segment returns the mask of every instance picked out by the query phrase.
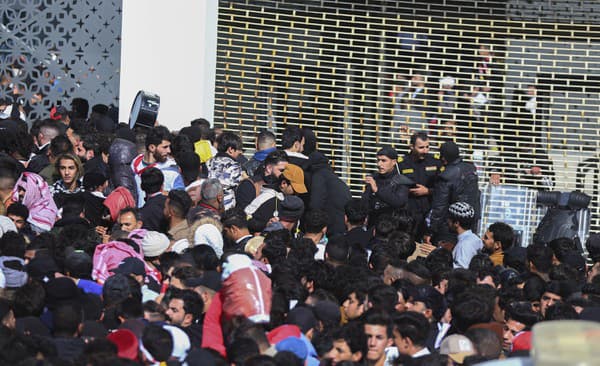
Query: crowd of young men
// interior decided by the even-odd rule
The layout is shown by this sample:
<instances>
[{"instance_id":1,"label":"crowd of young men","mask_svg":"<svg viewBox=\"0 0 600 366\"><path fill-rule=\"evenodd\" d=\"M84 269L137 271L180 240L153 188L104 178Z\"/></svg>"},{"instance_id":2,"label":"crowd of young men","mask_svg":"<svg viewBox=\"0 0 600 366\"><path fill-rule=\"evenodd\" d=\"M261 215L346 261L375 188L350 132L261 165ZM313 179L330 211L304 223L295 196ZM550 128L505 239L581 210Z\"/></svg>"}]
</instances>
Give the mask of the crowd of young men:
<instances>
[{"instance_id":1,"label":"crowd of young men","mask_svg":"<svg viewBox=\"0 0 600 366\"><path fill-rule=\"evenodd\" d=\"M312 130L288 125L279 137L269 130L257 133L254 155L246 157L241 137L231 131L216 129L200 118L177 132L160 126L132 131L127 125L110 122L107 109L96 105L89 114L86 100L76 99L66 117L35 121L29 129L23 121L0 121L0 363L58 365L202 365L424 365L471 364L518 355L527 355L531 347L532 328L537 322L561 319L600 320L600 236L592 234L586 244L593 266L589 268L572 239L564 238L525 247L516 244L512 227L500 221L477 233L481 217L477 170L462 158L455 142L444 142L436 156L430 153L430 140L425 132L414 133L404 156L391 146L382 146L373 157L378 170L365 174L363 195L353 199L347 184L336 175Z\"/></svg>"}]
</instances>

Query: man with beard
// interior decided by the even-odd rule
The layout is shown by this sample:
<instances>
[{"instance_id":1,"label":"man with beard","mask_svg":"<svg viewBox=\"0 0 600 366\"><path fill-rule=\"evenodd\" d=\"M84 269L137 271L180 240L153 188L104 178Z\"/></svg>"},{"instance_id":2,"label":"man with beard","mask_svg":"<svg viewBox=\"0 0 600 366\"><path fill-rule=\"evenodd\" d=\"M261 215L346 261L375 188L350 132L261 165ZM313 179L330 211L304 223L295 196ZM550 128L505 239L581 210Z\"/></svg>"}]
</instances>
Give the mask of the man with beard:
<instances>
[{"instance_id":1,"label":"man with beard","mask_svg":"<svg viewBox=\"0 0 600 366\"><path fill-rule=\"evenodd\" d=\"M503 265L504 252L510 248L513 244L514 238L514 232L511 226L502 222L496 222L489 226L483 237L483 251L487 253L495 266Z\"/></svg>"},{"instance_id":2,"label":"man with beard","mask_svg":"<svg viewBox=\"0 0 600 366\"><path fill-rule=\"evenodd\" d=\"M135 176L138 194L138 207L143 206L145 201L145 194L141 187L141 174L148 169L154 167L160 169L164 176L164 184L163 189L167 192L173 189L185 189L185 186L175 186L176 179L182 183L183 179L177 179L180 175L175 161L170 156L172 135L166 127L158 126L148 132L145 142L146 151L133 159L131 166Z\"/></svg>"},{"instance_id":3,"label":"man with beard","mask_svg":"<svg viewBox=\"0 0 600 366\"><path fill-rule=\"evenodd\" d=\"M417 132L412 135L410 139L410 152L403 157L398 158L398 167L401 174L411 179L415 183L409 190L407 206L415 221L415 239L419 240L424 234L426 229L425 222L425 218L431 207L431 199L435 180L441 166L441 161L429 153L430 147L430 142L427 133L423 132Z\"/></svg>"},{"instance_id":4,"label":"man with beard","mask_svg":"<svg viewBox=\"0 0 600 366\"><path fill-rule=\"evenodd\" d=\"M277 171L277 177L273 174L267 176L265 181L256 197L243 210L249 218L248 228L253 232L261 232L273 218L283 224L285 220L293 217L284 217L283 212L291 212L288 204L292 204L296 209L291 211L299 212L298 201L285 199L286 197L297 196L306 193L307 189L304 182L302 169L294 164L288 164L283 171ZM287 223L296 223L300 217L294 217L296 219ZM303 212L304 206L301 200L300 202Z\"/></svg>"},{"instance_id":5,"label":"man with beard","mask_svg":"<svg viewBox=\"0 0 600 366\"><path fill-rule=\"evenodd\" d=\"M256 171L256 174L250 178L243 180L238 187L236 191L236 206L243 209L255 199L260 193L262 187L266 184L272 184L278 181L288 164L288 158L286 152L279 150L275 150L268 155Z\"/></svg>"},{"instance_id":6,"label":"man with beard","mask_svg":"<svg viewBox=\"0 0 600 366\"><path fill-rule=\"evenodd\" d=\"M397 162L398 154L391 146L385 146L377 152L377 172L372 175L368 175L365 179L366 186L362 198L367 205L369 210L368 221L368 227L374 227L377 223L379 217L384 214L390 214L399 210L405 208L408 198L408 185L412 183L408 178L402 175L398 171Z\"/></svg>"}]
</instances>

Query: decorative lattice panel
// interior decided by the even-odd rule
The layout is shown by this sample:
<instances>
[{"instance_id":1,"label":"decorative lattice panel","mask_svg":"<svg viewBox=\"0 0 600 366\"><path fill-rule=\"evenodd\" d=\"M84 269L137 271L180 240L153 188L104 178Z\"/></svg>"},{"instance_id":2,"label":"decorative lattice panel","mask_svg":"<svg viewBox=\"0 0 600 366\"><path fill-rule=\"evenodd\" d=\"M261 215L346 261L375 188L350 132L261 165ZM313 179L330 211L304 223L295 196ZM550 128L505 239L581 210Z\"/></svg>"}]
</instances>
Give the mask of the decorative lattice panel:
<instances>
[{"instance_id":1,"label":"decorative lattice panel","mask_svg":"<svg viewBox=\"0 0 600 366\"><path fill-rule=\"evenodd\" d=\"M0 98L17 98L24 103L29 120L47 116L50 107L58 102L68 106L72 98L79 97L88 99L91 105L98 103L118 105L121 20L121 0L2 0L0 4L0 16L2 20L0 31L0 65L1 83Z\"/></svg>"},{"instance_id":2,"label":"decorative lattice panel","mask_svg":"<svg viewBox=\"0 0 600 366\"><path fill-rule=\"evenodd\" d=\"M217 72L215 124L242 132L248 148L253 148L253 132L269 127L279 134L287 123L314 128L319 139L319 148L332 159L336 172L347 181L356 196L362 191L364 175L375 169L375 151L384 143L391 143L402 152L407 150L408 137L414 130L428 131L436 149L442 141L450 139L459 143L465 157L479 165L482 182L488 182L492 169L502 169L504 183L537 190L550 183L553 190L568 191L579 189L593 196L592 227L598 228L598 206L600 87L600 4L596 1L464 0L348 1L282 1L222 0L219 4ZM542 179L530 179L527 174L535 164L548 174Z\"/></svg>"}]
</instances>

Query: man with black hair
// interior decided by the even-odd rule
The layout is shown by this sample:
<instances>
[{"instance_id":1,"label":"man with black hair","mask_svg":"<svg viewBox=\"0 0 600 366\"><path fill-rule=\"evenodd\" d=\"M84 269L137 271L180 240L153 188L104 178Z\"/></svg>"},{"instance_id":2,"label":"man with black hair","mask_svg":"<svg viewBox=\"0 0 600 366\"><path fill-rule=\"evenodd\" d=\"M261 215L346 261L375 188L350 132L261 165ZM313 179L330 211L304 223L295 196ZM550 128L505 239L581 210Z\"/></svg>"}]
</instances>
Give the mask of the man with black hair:
<instances>
[{"instance_id":1,"label":"man with black hair","mask_svg":"<svg viewBox=\"0 0 600 366\"><path fill-rule=\"evenodd\" d=\"M175 158L180 170L181 175L186 192L189 194L195 205L200 199L200 187L203 181L200 177L202 170L200 159L196 153L192 151L187 151L183 152L180 152Z\"/></svg>"},{"instance_id":2,"label":"man with black hair","mask_svg":"<svg viewBox=\"0 0 600 366\"><path fill-rule=\"evenodd\" d=\"M101 174L104 176L108 177L109 173L108 163L109 151L111 144L111 138L105 134L89 134L82 137L82 146L85 150L84 172L88 173L93 172Z\"/></svg>"},{"instance_id":3,"label":"man with black hair","mask_svg":"<svg viewBox=\"0 0 600 366\"><path fill-rule=\"evenodd\" d=\"M577 245L573 239L565 237L561 237L552 240L547 243L548 247L553 250L553 264L557 264L562 263L565 255L570 252L579 252Z\"/></svg>"},{"instance_id":4,"label":"man with black hair","mask_svg":"<svg viewBox=\"0 0 600 366\"><path fill-rule=\"evenodd\" d=\"M129 232L143 227L143 223L140 212L137 208L130 207L126 207L120 211L117 220L117 225L122 231Z\"/></svg>"},{"instance_id":5,"label":"man with black hair","mask_svg":"<svg viewBox=\"0 0 600 366\"><path fill-rule=\"evenodd\" d=\"M350 245L344 237L339 237L333 239L327 243L327 245L323 247L324 252L323 254L325 262L329 264L335 268L348 263L351 249ZM316 259L318 253L314 255Z\"/></svg>"},{"instance_id":6,"label":"man with black hair","mask_svg":"<svg viewBox=\"0 0 600 366\"><path fill-rule=\"evenodd\" d=\"M150 324L145 327L141 340L140 348L142 361L146 365L162 363L166 364L172 354L174 341L169 331L168 331L161 326L156 324Z\"/></svg>"},{"instance_id":7,"label":"man with black hair","mask_svg":"<svg viewBox=\"0 0 600 366\"><path fill-rule=\"evenodd\" d=\"M547 283L547 284L544 292L540 300L540 313L544 318L546 315L546 311L549 307L557 302L564 301L573 291L567 282L559 281L551 281Z\"/></svg>"},{"instance_id":8,"label":"man with black hair","mask_svg":"<svg viewBox=\"0 0 600 366\"><path fill-rule=\"evenodd\" d=\"M512 247L514 239L514 232L511 226L502 222L496 222L489 226L483 237L483 251L488 254L494 266L503 265L504 255L505 251Z\"/></svg>"},{"instance_id":9,"label":"man with black hair","mask_svg":"<svg viewBox=\"0 0 600 366\"><path fill-rule=\"evenodd\" d=\"M398 167L401 173L413 181L414 185L409 189L409 193L407 205L415 220L415 239L420 240L426 231L425 217L431 208L431 199L435 180L439 172L441 165L441 161L435 156L429 154L430 144L429 138L426 132L416 132L410 138L409 153L402 157L398 158Z\"/></svg>"},{"instance_id":10,"label":"man with black hair","mask_svg":"<svg viewBox=\"0 0 600 366\"><path fill-rule=\"evenodd\" d=\"M73 150L73 146L69 140L66 136L59 135L54 138L51 142L49 147L47 153L49 164L39 171L39 175L50 185L54 184L60 177L55 164L57 158L63 154L71 152Z\"/></svg>"},{"instance_id":11,"label":"man with black hair","mask_svg":"<svg viewBox=\"0 0 600 366\"><path fill-rule=\"evenodd\" d=\"M308 157L303 154L305 139L302 130L297 126L290 125L285 128L281 136L281 147L287 154L289 162L298 166L305 172L305 182L310 184L310 180L307 179L307 172L310 166L310 161Z\"/></svg>"},{"instance_id":12,"label":"man with black hair","mask_svg":"<svg viewBox=\"0 0 600 366\"><path fill-rule=\"evenodd\" d=\"M80 305L71 303L60 305L52 311L53 336L52 340L58 353L58 358L66 362L73 362L83 351L86 343L79 337L80 327L84 319L82 310Z\"/></svg>"},{"instance_id":13,"label":"man with black hair","mask_svg":"<svg viewBox=\"0 0 600 366\"><path fill-rule=\"evenodd\" d=\"M276 265L283 262L286 258L287 254L287 248L289 243L291 239L291 235L289 231L285 229L280 229L282 230L277 230L268 232L265 237L264 244L262 251L263 258L263 262L272 266Z\"/></svg>"},{"instance_id":14,"label":"man with black hair","mask_svg":"<svg viewBox=\"0 0 600 366\"><path fill-rule=\"evenodd\" d=\"M58 126L52 120L43 120L39 127L39 131L36 136L33 136L37 149L36 155L31 158L27 166L27 171L33 172L37 174L50 164L48 156L48 152L52 140L60 135Z\"/></svg>"},{"instance_id":15,"label":"man with black hair","mask_svg":"<svg viewBox=\"0 0 600 366\"><path fill-rule=\"evenodd\" d=\"M248 179L242 180L236 190L236 206L240 208L244 209L257 197L262 193L262 187L270 188L280 190L279 182L280 183L282 174L288 166L288 158L284 151L280 150L274 150L266 156L256 170L253 176Z\"/></svg>"},{"instance_id":16,"label":"man with black hair","mask_svg":"<svg viewBox=\"0 0 600 366\"><path fill-rule=\"evenodd\" d=\"M530 302L513 302L508 305L505 310L505 323L503 329L503 348L504 352L509 353L512 351L512 344L515 337L522 332L531 330L534 324L540 320L539 315L532 310Z\"/></svg>"},{"instance_id":17,"label":"man with black hair","mask_svg":"<svg viewBox=\"0 0 600 366\"><path fill-rule=\"evenodd\" d=\"M383 366L387 364L387 357L386 352L393 344L393 324L389 315L383 312L369 311L364 315L364 329L367 340L367 352L364 358L366 361L367 366Z\"/></svg>"},{"instance_id":18,"label":"man with black hair","mask_svg":"<svg viewBox=\"0 0 600 366\"><path fill-rule=\"evenodd\" d=\"M328 216L327 229L327 234L330 238L338 235L342 235L345 231L345 224L344 220L345 206L352 198L350 190L346 183L336 175L329 163L329 159L321 152L317 150L311 153L309 157L311 166L310 171L311 181L309 185L311 188L308 206L311 210L316 209L321 209L326 211Z\"/></svg>"},{"instance_id":19,"label":"man with black hair","mask_svg":"<svg viewBox=\"0 0 600 366\"><path fill-rule=\"evenodd\" d=\"M354 198L346 204L344 210L345 212L344 219L346 227L345 237L350 244L358 244L363 248L367 248L368 245L373 238L372 230L367 230L366 225L368 214L368 208L364 201L358 198Z\"/></svg>"},{"instance_id":20,"label":"man with black hair","mask_svg":"<svg viewBox=\"0 0 600 366\"><path fill-rule=\"evenodd\" d=\"M365 179L365 188L362 197L366 204L369 210L368 221L368 227L371 228L377 225L380 217L385 214L391 214L405 208L408 200L408 185L411 181L406 177L399 173L397 165L398 153L390 146L386 146L377 151L377 172L372 175L368 175Z\"/></svg>"},{"instance_id":21,"label":"man with black hair","mask_svg":"<svg viewBox=\"0 0 600 366\"><path fill-rule=\"evenodd\" d=\"M141 188L145 193L145 204L141 207L140 212L143 224L142 228L152 231L161 231L165 230L167 226L167 222L163 213L164 212L165 204L167 198L162 192L164 180L164 176L161 170L157 168L148 168L141 175Z\"/></svg>"},{"instance_id":22,"label":"man with black hair","mask_svg":"<svg viewBox=\"0 0 600 366\"><path fill-rule=\"evenodd\" d=\"M27 220L29 216L29 212L28 208L24 205L18 202L13 202L7 209L6 216L10 218L14 224L19 233L21 233L32 240L35 236Z\"/></svg>"},{"instance_id":23,"label":"man with black hair","mask_svg":"<svg viewBox=\"0 0 600 366\"><path fill-rule=\"evenodd\" d=\"M137 186L138 196L138 207L143 207L145 199L145 194L141 188L141 176L144 171L153 167L160 169L164 177L164 184L163 189L168 192L172 189L182 189L186 187L176 185L177 180L182 182L176 162L170 157L171 149L172 135L166 127L158 126L150 130L146 136L145 143L146 151L133 159L131 166L134 173Z\"/></svg>"},{"instance_id":24,"label":"man with black hair","mask_svg":"<svg viewBox=\"0 0 600 366\"><path fill-rule=\"evenodd\" d=\"M423 314L432 325L442 318L446 309L445 300L442 294L430 285L419 285L413 287L409 292L410 296L406 304L407 310L417 312Z\"/></svg>"},{"instance_id":25,"label":"man with black hair","mask_svg":"<svg viewBox=\"0 0 600 366\"><path fill-rule=\"evenodd\" d=\"M473 296L474 292L464 291L455 298L451 304L452 324L458 332L462 334L473 325L483 323L488 323L493 319L494 308L489 299L478 296Z\"/></svg>"},{"instance_id":26,"label":"man with black hair","mask_svg":"<svg viewBox=\"0 0 600 366\"><path fill-rule=\"evenodd\" d=\"M527 247L527 260L529 264L529 271L539 276L546 281L549 281L549 273L552 266L553 253L550 248L543 244L538 243L534 243Z\"/></svg>"},{"instance_id":27,"label":"man with black hair","mask_svg":"<svg viewBox=\"0 0 600 366\"><path fill-rule=\"evenodd\" d=\"M242 169L240 164L237 160L243 153L243 145L241 137L233 132L225 131L217 138L218 147L217 145L218 154L211 159L207 163L208 178L215 178L219 180L223 187L224 193L224 208L228 209L236 206L235 191L242 179Z\"/></svg>"},{"instance_id":28,"label":"man with black hair","mask_svg":"<svg viewBox=\"0 0 600 366\"><path fill-rule=\"evenodd\" d=\"M174 189L169 192L166 202L165 200L164 216L168 221L168 226L169 228L168 233L174 242L177 242L183 239L187 242L190 234L190 228L187 221L187 215L192 205L191 197L182 189Z\"/></svg>"},{"instance_id":29,"label":"man with black hair","mask_svg":"<svg viewBox=\"0 0 600 366\"><path fill-rule=\"evenodd\" d=\"M89 104L88 100L84 98L76 97L71 102L71 109L69 114L71 119L82 119L84 120L88 118Z\"/></svg>"},{"instance_id":30,"label":"man with black hair","mask_svg":"<svg viewBox=\"0 0 600 366\"><path fill-rule=\"evenodd\" d=\"M344 361L349 361L359 363L362 361L367 352L367 343L366 336L364 332L364 328L361 322L354 321L346 324L334 331L332 335L333 343L331 350L324 356L331 361L331 366L335 366Z\"/></svg>"},{"instance_id":31,"label":"man with black hair","mask_svg":"<svg viewBox=\"0 0 600 366\"><path fill-rule=\"evenodd\" d=\"M412 358L417 358L431 354L426 345L426 341L429 330L429 323L423 314L411 311L407 311L396 315L393 319L394 327L393 332L394 342L400 354L408 356Z\"/></svg>"},{"instance_id":32,"label":"man with black hair","mask_svg":"<svg viewBox=\"0 0 600 366\"><path fill-rule=\"evenodd\" d=\"M441 241L445 242L456 243L456 234L450 231L447 224L447 220L449 213L448 209L450 205L456 202L465 202L474 210L473 215L469 226L464 228L470 230L476 230L478 222L481 216L480 209L480 193L478 185L478 180L476 168L473 164L462 161L458 145L454 142L448 141L443 144L440 149L440 155L445 169L439 174L435 184L432 199L429 232L425 239L433 244L437 244Z\"/></svg>"},{"instance_id":33,"label":"man with black hair","mask_svg":"<svg viewBox=\"0 0 600 366\"><path fill-rule=\"evenodd\" d=\"M84 207L85 218L94 226L99 226L103 223L102 216L104 212L104 204L105 197L103 192L108 186L108 180L106 176L96 172L86 172L83 178L83 185L84 189L83 196L85 202Z\"/></svg>"},{"instance_id":34,"label":"man with black hair","mask_svg":"<svg viewBox=\"0 0 600 366\"><path fill-rule=\"evenodd\" d=\"M193 345L198 345L202 344L202 323L201 319L203 315L204 305L203 301L199 294L192 290L179 290L173 292L167 308L166 313L169 319L169 323L177 326L183 329L190 338L190 340Z\"/></svg>"},{"instance_id":35,"label":"man with black hair","mask_svg":"<svg viewBox=\"0 0 600 366\"><path fill-rule=\"evenodd\" d=\"M448 207L448 225L450 232L457 234L457 241L453 251L454 268L468 268L471 260L483 246L483 241L472 232L470 228L475 220L475 210L471 205L465 202L455 202Z\"/></svg>"},{"instance_id":36,"label":"man with black hair","mask_svg":"<svg viewBox=\"0 0 600 366\"><path fill-rule=\"evenodd\" d=\"M304 235L303 237L311 240L317 248L317 253L313 256L317 260L325 260L325 251L328 240L326 235L327 231L328 215L324 210L314 209L305 213L304 218Z\"/></svg>"},{"instance_id":37,"label":"man with black hair","mask_svg":"<svg viewBox=\"0 0 600 366\"><path fill-rule=\"evenodd\" d=\"M225 245L224 251L244 252L246 243L253 237L250 233L248 227L248 223L245 212L238 208L233 208L224 212L221 219L223 226L223 233L225 238L229 239L233 243L230 245Z\"/></svg>"}]
</instances>

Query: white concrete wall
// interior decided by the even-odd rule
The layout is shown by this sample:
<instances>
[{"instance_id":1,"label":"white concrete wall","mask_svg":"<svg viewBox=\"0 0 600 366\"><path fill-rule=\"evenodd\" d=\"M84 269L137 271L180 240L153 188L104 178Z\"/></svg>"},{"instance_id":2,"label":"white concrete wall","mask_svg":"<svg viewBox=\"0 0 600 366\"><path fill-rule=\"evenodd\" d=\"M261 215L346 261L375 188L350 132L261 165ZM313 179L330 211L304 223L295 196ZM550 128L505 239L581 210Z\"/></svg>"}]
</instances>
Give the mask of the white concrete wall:
<instances>
[{"instance_id":1,"label":"white concrete wall","mask_svg":"<svg viewBox=\"0 0 600 366\"><path fill-rule=\"evenodd\" d=\"M172 130L176 130L189 125L189 121L195 118L204 117L212 123L214 112L218 0L124 0L123 5L119 121L128 122L132 103L138 91L142 90L158 94L161 99L158 121Z\"/></svg>"}]
</instances>

